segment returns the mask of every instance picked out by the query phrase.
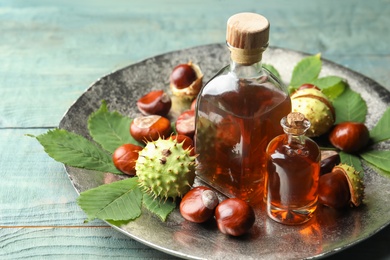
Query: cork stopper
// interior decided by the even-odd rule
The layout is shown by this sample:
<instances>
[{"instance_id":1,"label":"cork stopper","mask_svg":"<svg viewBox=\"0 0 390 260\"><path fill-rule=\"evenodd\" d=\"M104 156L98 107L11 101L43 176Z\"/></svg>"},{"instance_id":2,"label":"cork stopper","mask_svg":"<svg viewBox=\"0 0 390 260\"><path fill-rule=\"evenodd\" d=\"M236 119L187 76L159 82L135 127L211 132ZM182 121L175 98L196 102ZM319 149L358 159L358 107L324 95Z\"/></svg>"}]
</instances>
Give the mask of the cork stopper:
<instances>
[{"instance_id":1,"label":"cork stopper","mask_svg":"<svg viewBox=\"0 0 390 260\"><path fill-rule=\"evenodd\" d=\"M239 13L230 17L227 22L227 27L226 40L231 52L231 56L234 61L241 64L252 64L261 60L263 51L267 48L269 39L269 31L270 25L268 21L264 16L254 13Z\"/></svg>"},{"instance_id":2,"label":"cork stopper","mask_svg":"<svg viewBox=\"0 0 390 260\"><path fill-rule=\"evenodd\" d=\"M281 120L281 124L284 129L285 132L289 134L299 135L303 135L309 129L310 125L310 124L309 120L305 118L305 117L302 113L296 112L291 112L285 117Z\"/></svg>"}]
</instances>

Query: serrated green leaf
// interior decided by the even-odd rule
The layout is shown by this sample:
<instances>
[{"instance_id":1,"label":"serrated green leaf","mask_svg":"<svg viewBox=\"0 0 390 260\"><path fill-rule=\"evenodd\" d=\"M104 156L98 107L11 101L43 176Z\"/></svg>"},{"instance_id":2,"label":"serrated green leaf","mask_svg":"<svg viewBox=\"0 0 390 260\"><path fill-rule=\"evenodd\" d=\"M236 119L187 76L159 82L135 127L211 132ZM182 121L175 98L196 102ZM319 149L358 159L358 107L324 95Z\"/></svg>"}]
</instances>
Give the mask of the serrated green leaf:
<instances>
[{"instance_id":1,"label":"serrated green leaf","mask_svg":"<svg viewBox=\"0 0 390 260\"><path fill-rule=\"evenodd\" d=\"M166 220L171 212L176 208L176 203L171 199L166 199L168 200L156 198L156 200L152 195L145 193L143 195L143 201L142 201L145 208L159 217L162 221L166 221Z\"/></svg>"},{"instance_id":2,"label":"serrated green leaf","mask_svg":"<svg viewBox=\"0 0 390 260\"><path fill-rule=\"evenodd\" d=\"M369 151L362 153L360 153L360 155L363 159L381 169L388 172L390 171L390 159L389 161L390 155L390 151L386 151L372 150L373 151Z\"/></svg>"},{"instance_id":3,"label":"serrated green leaf","mask_svg":"<svg viewBox=\"0 0 390 260\"><path fill-rule=\"evenodd\" d=\"M273 66L269 64L263 64L263 67L266 69L279 79L281 79L280 74L277 69Z\"/></svg>"},{"instance_id":4,"label":"serrated green leaf","mask_svg":"<svg viewBox=\"0 0 390 260\"><path fill-rule=\"evenodd\" d=\"M174 121L172 122L171 123L172 135L177 135L176 124L176 122Z\"/></svg>"},{"instance_id":5,"label":"serrated green leaf","mask_svg":"<svg viewBox=\"0 0 390 260\"><path fill-rule=\"evenodd\" d=\"M115 221L122 221L133 220L137 218L141 215L142 193L138 185L138 178L134 177L104 185L82 192L77 200L78 204L88 216L87 222L96 219Z\"/></svg>"},{"instance_id":6,"label":"serrated green leaf","mask_svg":"<svg viewBox=\"0 0 390 260\"><path fill-rule=\"evenodd\" d=\"M46 133L38 136L36 138L44 148L45 152L54 159L66 165L81 168L106 172L110 172L116 174L123 174L118 170L117 170L112 162L111 155L108 154L96 145L82 136L62 129L53 129L55 130L50 130Z\"/></svg>"},{"instance_id":7,"label":"serrated green leaf","mask_svg":"<svg viewBox=\"0 0 390 260\"><path fill-rule=\"evenodd\" d=\"M384 113L381 118L375 126L370 132L370 137L373 143L377 143L390 139L390 108L387 108L387 109Z\"/></svg>"},{"instance_id":8,"label":"serrated green leaf","mask_svg":"<svg viewBox=\"0 0 390 260\"><path fill-rule=\"evenodd\" d=\"M138 142L131 136L129 131L130 125L132 120L129 118L122 115L115 111L113 112L109 112L105 101L102 101L101 107L96 111L91 114L88 120L88 127L90 134L94 141L98 143L106 150L112 153L120 146L126 143L131 143L137 145L145 145Z\"/></svg>"},{"instance_id":9,"label":"serrated green leaf","mask_svg":"<svg viewBox=\"0 0 390 260\"><path fill-rule=\"evenodd\" d=\"M328 76L316 79L312 82L311 83L321 89L324 94L331 100L333 100L337 97L343 93L347 86L347 84L342 78L335 76Z\"/></svg>"},{"instance_id":10,"label":"serrated green leaf","mask_svg":"<svg viewBox=\"0 0 390 260\"><path fill-rule=\"evenodd\" d=\"M367 106L366 102L362 99L361 95L355 92L349 88L346 88L343 93L332 102L336 112L336 124L348 121L364 123L366 118L367 110Z\"/></svg>"},{"instance_id":11,"label":"serrated green leaf","mask_svg":"<svg viewBox=\"0 0 390 260\"><path fill-rule=\"evenodd\" d=\"M317 79L320 73L322 65L321 56L320 54L316 54L318 55L311 56L304 58L295 65L297 66L294 67L291 79L290 84L292 87L296 88L302 85L302 84L309 83Z\"/></svg>"},{"instance_id":12,"label":"serrated green leaf","mask_svg":"<svg viewBox=\"0 0 390 260\"><path fill-rule=\"evenodd\" d=\"M359 157L355 155L349 154L344 152L340 152L339 154L341 163L344 163L354 167L356 171L363 172L363 169L361 161Z\"/></svg>"}]
</instances>

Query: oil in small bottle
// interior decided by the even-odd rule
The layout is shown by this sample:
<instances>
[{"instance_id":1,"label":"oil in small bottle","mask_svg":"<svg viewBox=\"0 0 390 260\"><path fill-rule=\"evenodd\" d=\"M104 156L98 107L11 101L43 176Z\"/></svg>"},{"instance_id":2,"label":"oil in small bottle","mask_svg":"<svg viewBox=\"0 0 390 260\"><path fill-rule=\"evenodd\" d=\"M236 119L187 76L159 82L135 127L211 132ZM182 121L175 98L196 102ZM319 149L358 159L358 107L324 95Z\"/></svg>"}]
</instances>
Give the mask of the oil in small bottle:
<instances>
[{"instance_id":1,"label":"oil in small bottle","mask_svg":"<svg viewBox=\"0 0 390 260\"><path fill-rule=\"evenodd\" d=\"M265 185L265 196L267 213L270 218L281 223L291 225L299 224L309 221L316 209L318 196L317 194L320 166L320 151L318 145L312 140L305 136L305 132L310 126L310 122L300 113L294 112L280 120L285 133L274 138L267 146L267 171Z\"/></svg>"}]
</instances>

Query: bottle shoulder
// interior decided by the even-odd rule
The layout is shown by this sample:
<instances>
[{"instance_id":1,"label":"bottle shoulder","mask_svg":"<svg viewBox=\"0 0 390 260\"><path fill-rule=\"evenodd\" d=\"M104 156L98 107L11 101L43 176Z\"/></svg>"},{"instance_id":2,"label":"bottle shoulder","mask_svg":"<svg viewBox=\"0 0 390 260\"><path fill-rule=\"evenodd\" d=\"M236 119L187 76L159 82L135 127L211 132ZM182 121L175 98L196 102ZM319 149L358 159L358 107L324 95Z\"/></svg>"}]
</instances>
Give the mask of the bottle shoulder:
<instances>
[{"instance_id":1,"label":"bottle shoulder","mask_svg":"<svg viewBox=\"0 0 390 260\"><path fill-rule=\"evenodd\" d=\"M301 143L290 142L288 134L283 134L276 137L269 142L267 149L267 154L271 155L276 154L282 154L290 156L310 157L312 161L320 161L320 157L321 155L319 147L315 141L305 136L301 136L303 142Z\"/></svg>"},{"instance_id":2,"label":"bottle shoulder","mask_svg":"<svg viewBox=\"0 0 390 260\"><path fill-rule=\"evenodd\" d=\"M223 69L217 74L209 80L201 90L201 95L218 95L222 94L226 92L237 92L241 91L246 88L257 89L265 89L283 94L288 96L288 91L286 86L276 77L271 74L267 70L262 70L257 73L239 73L235 70L232 70L229 65Z\"/></svg>"}]
</instances>

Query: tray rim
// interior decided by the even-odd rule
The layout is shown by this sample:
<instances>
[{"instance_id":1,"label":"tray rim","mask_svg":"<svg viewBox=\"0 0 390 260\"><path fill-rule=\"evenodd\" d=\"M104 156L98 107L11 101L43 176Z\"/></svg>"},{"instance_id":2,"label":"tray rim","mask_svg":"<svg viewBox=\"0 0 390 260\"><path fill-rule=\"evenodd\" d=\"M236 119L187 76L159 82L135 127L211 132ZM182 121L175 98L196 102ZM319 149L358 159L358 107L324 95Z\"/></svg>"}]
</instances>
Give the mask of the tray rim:
<instances>
[{"instance_id":1,"label":"tray rim","mask_svg":"<svg viewBox=\"0 0 390 260\"><path fill-rule=\"evenodd\" d=\"M66 116L69 112L83 96L87 92L91 91L97 83L117 73L125 71L132 67L145 62L151 59L155 59L164 56L179 52L183 52L199 48L212 47L225 47L226 45L222 43L212 43L210 44L200 45L167 52L145 58L108 73L94 80L86 89L73 103L65 112L59 123L58 128L63 128L63 125L66 120ZM321 60L333 67L345 70L357 77L361 78L374 88L374 91L381 95L381 100L390 106L390 91L373 79L368 77L361 73L322 57ZM160 251L177 257L192 259L198 259L198 258L165 248L138 237L124 230L120 227L105 221L103 221L118 231L143 244ZM336 254L361 242L371 237L390 225L390 217L385 224L379 227L372 232L367 233L366 235L348 244L343 247L339 247L327 252L326 252L310 257L304 259L320 258L330 256ZM295 53L302 56L308 56L313 55L306 52L292 50L275 46L269 46L268 49L280 50ZM72 185L79 196L80 193L72 179L72 177L69 173L69 169L74 168L66 165L63 165Z\"/></svg>"}]
</instances>

